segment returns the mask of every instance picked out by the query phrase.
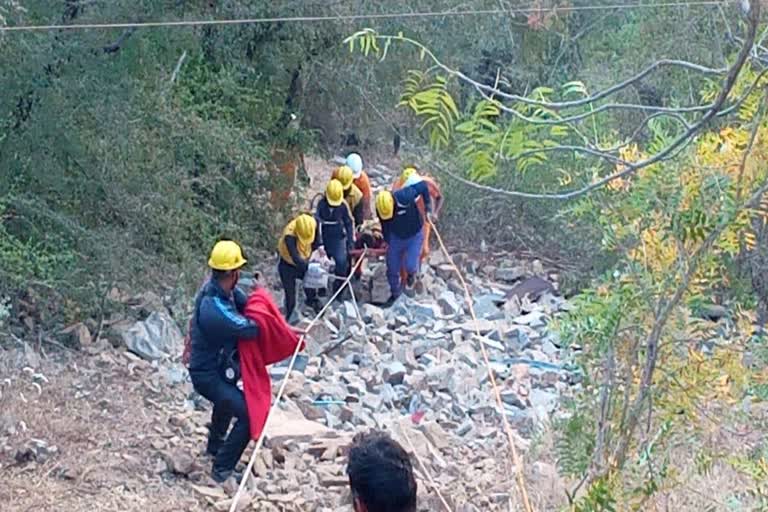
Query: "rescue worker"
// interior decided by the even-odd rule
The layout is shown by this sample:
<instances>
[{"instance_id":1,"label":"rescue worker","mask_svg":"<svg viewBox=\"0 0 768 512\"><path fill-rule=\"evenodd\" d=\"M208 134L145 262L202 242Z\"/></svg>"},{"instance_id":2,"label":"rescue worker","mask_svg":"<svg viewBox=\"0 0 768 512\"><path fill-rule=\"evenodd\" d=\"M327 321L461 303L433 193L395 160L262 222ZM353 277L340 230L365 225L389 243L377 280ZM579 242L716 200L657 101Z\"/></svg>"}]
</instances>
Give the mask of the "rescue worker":
<instances>
[{"instance_id":1,"label":"rescue worker","mask_svg":"<svg viewBox=\"0 0 768 512\"><path fill-rule=\"evenodd\" d=\"M354 512L416 512L418 487L414 477L411 459L403 447L382 431L372 431L354 436L349 452L346 472L349 478Z\"/></svg>"},{"instance_id":2,"label":"rescue worker","mask_svg":"<svg viewBox=\"0 0 768 512\"><path fill-rule=\"evenodd\" d=\"M278 241L278 250L279 256L278 271L285 296L284 301L285 317L289 321L296 305L296 280L302 280L306 273L312 252L319 247L320 242L317 232L318 228L316 219L310 214L302 213L287 224ZM317 312L322 308L314 289L305 288L306 303Z\"/></svg>"},{"instance_id":3,"label":"rescue worker","mask_svg":"<svg viewBox=\"0 0 768 512\"><path fill-rule=\"evenodd\" d=\"M364 221L372 218L371 210L372 190L369 178L367 174L363 169L363 162L361 156L357 153L350 153L346 159L346 164L353 172L353 183L361 192L363 196L363 208L362 217Z\"/></svg>"},{"instance_id":4,"label":"rescue worker","mask_svg":"<svg viewBox=\"0 0 768 512\"><path fill-rule=\"evenodd\" d=\"M360 189L354 183L354 173L350 167L345 165L338 168L334 173L334 179L336 179L342 184L344 192L344 198L349 208L356 227L362 225L364 218L364 206L363 195Z\"/></svg>"},{"instance_id":5,"label":"rescue worker","mask_svg":"<svg viewBox=\"0 0 768 512\"><path fill-rule=\"evenodd\" d=\"M431 220L432 216L431 200L426 182L419 181L393 193L389 191L380 191L376 198L376 209L381 223L383 236L388 245L386 257L387 271L387 277L390 288L391 296L384 306L390 306L400 296L404 283L409 289L414 286L416 273L419 269L419 261L423 238L423 227L424 221L416 204L417 197L422 199L427 218ZM404 265L406 272L405 284L401 278L400 270Z\"/></svg>"},{"instance_id":6,"label":"rescue worker","mask_svg":"<svg viewBox=\"0 0 768 512\"><path fill-rule=\"evenodd\" d=\"M206 454L213 456L212 478L218 482L223 482L233 475L235 467L250 440L249 421L244 395L237 386L238 372L237 342L241 340L254 340L259 338L259 327L255 322L243 316L246 299L245 293L236 288L241 268L247 263L239 245L230 239L216 243L207 264L213 270L210 279L202 286L196 298L190 329L191 346L189 371L194 389L213 404ZM231 431L226 435L233 418L237 419Z\"/></svg>"},{"instance_id":7,"label":"rescue worker","mask_svg":"<svg viewBox=\"0 0 768 512\"><path fill-rule=\"evenodd\" d=\"M417 169L413 166L410 166L405 169L397 180L393 183L392 190L394 192L406 186L423 180L427 185L429 189L429 194L433 204L433 217L435 222L439 216L444 203L444 199L440 187L433 178L418 173ZM430 251L431 224L428 222L424 222L424 238L421 250L420 261L422 264L428 258ZM424 204L419 200L417 200L417 205L423 219L425 215ZM405 269L400 274L404 275Z\"/></svg>"},{"instance_id":8,"label":"rescue worker","mask_svg":"<svg viewBox=\"0 0 768 512\"><path fill-rule=\"evenodd\" d=\"M334 261L336 278L332 287L332 294L338 290L347 276L349 269L349 251L353 248L354 238L354 230L349 209L344 204L344 190L340 181L333 179L327 185L324 197L319 201L315 215L320 227L322 244L327 255Z\"/></svg>"}]
</instances>

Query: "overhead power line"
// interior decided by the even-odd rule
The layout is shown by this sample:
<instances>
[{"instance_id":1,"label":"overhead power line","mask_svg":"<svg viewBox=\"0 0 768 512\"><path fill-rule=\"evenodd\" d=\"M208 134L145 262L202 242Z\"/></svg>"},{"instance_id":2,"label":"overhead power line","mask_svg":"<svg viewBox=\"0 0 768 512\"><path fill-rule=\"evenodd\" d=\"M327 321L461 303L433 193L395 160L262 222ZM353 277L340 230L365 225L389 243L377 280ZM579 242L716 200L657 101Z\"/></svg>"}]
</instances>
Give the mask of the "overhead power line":
<instances>
[{"instance_id":1,"label":"overhead power line","mask_svg":"<svg viewBox=\"0 0 768 512\"><path fill-rule=\"evenodd\" d=\"M637 9L655 9L679 7L721 6L729 2L724 0L704 0L700 1L620 4L569 6L550 8L532 7L455 11L437 11L338 15L279 17L272 17L229 19L158 21L140 22L90 23L37 25L0 26L0 33L58 30L71 30L168 27L186 27L220 25L237 25L283 23L346 21L392 19L449 17L466 16L486 16L519 13L594 11Z\"/></svg>"}]
</instances>

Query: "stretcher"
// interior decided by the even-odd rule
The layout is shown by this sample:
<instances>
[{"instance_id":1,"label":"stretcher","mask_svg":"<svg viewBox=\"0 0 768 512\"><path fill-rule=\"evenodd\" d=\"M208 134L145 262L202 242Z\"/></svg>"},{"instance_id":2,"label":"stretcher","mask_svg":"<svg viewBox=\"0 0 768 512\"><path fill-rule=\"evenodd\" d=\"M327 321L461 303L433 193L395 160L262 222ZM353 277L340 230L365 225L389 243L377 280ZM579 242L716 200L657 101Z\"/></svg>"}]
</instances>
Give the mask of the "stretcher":
<instances>
[{"instance_id":1,"label":"stretcher","mask_svg":"<svg viewBox=\"0 0 768 512\"><path fill-rule=\"evenodd\" d=\"M366 257L378 257L386 255L387 247L385 243L383 246L376 248L367 248L367 252L365 248L355 249L350 250L349 254L356 262L356 259L361 257L365 251Z\"/></svg>"}]
</instances>

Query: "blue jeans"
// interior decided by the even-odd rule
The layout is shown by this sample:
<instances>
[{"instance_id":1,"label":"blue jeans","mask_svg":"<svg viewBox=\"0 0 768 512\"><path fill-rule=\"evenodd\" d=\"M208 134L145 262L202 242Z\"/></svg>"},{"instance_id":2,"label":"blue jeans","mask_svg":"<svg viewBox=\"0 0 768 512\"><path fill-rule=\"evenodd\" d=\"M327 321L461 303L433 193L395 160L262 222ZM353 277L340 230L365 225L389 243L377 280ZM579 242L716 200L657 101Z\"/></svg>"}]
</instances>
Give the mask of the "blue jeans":
<instances>
[{"instance_id":1,"label":"blue jeans","mask_svg":"<svg viewBox=\"0 0 768 512\"><path fill-rule=\"evenodd\" d=\"M419 232L410 238L406 239L401 239L391 233L386 256L387 272L387 277L390 288L391 295L396 298L400 295L402 287L400 273L400 269L404 267L408 274L415 274L419 271L421 249L423 241L423 230L419 230Z\"/></svg>"},{"instance_id":2,"label":"blue jeans","mask_svg":"<svg viewBox=\"0 0 768 512\"><path fill-rule=\"evenodd\" d=\"M213 468L214 473L224 473L234 470L250 440L249 421L247 407L243 392L234 385L228 383L215 371L204 371L200 372L190 372L191 379L195 390L214 404L211 420L209 446L211 440L224 440L214 457ZM231 431L227 434L232 418L237 418Z\"/></svg>"},{"instance_id":3,"label":"blue jeans","mask_svg":"<svg viewBox=\"0 0 768 512\"><path fill-rule=\"evenodd\" d=\"M332 293L335 293L342 284L346 278L349 270L348 265L349 264L346 238L334 239L329 237L328 239L324 238L323 243L327 255L334 261L335 267L334 273L337 279L335 279L332 288Z\"/></svg>"}]
</instances>

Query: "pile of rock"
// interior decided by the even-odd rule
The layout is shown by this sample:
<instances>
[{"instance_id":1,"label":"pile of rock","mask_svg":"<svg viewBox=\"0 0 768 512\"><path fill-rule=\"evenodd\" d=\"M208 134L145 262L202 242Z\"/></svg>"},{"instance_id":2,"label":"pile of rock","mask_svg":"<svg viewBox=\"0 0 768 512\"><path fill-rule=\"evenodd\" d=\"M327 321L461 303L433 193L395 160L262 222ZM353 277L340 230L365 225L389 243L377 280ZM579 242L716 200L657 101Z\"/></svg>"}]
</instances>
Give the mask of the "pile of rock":
<instances>
[{"instance_id":1,"label":"pile of rock","mask_svg":"<svg viewBox=\"0 0 768 512\"><path fill-rule=\"evenodd\" d=\"M309 342L310 357L302 370L290 373L283 405L301 425L305 420L329 429L314 435L314 442L279 435L270 439L299 459L291 463L298 471L293 477L275 469L272 455L260 463L265 480L256 479L256 487L291 478L303 488L306 477L319 486L318 495L337 497L325 505L306 509L328 511L342 510L347 500L342 456L354 433L373 428L385 429L418 457L420 464L436 477L436 483L460 510L489 510L507 507L512 490L507 467L497 455L508 453L482 350L487 353L492 373L500 389L504 413L518 435L517 445L524 449L540 424L548 422L557 409L560 396L578 382L578 375L564 366L557 338L547 327L552 316L568 308L567 302L556 294L556 284L525 269L516 272L502 265L496 272L497 280L488 285L488 276L469 275L478 323L474 323L464 300L464 291L437 257L422 276L423 293L410 298L404 296L389 309L347 301L330 311L311 335ZM531 469L558 484L554 468L542 462ZM441 509L422 481L424 510ZM286 372L284 364L271 369L276 388ZM305 468L317 469L329 464L316 480L307 476ZM283 432L282 421L275 420L275 432ZM488 490L484 498L476 496L478 487ZM381 279L374 268L367 279ZM253 494L254 499L263 500L265 491Z\"/></svg>"}]
</instances>

